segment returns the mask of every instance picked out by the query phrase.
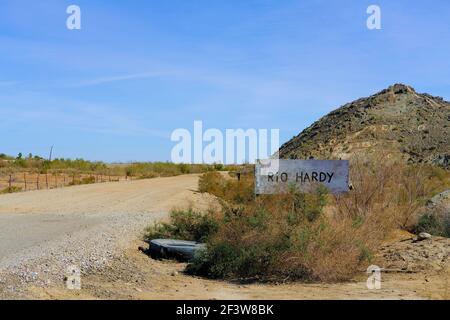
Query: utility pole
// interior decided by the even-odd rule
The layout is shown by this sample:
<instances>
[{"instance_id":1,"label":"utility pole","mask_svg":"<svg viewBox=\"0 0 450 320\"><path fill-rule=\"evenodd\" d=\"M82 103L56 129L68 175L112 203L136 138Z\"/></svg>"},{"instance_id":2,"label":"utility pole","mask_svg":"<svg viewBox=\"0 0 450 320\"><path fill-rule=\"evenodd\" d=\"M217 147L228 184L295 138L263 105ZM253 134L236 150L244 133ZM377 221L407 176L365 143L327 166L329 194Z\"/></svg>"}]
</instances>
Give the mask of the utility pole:
<instances>
[{"instance_id":1,"label":"utility pole","mask_svg":"<svg viewBox=\"0 0 450 320\"><path fill-rule=\"evenodd\" d=\"M49 161L51 162L52 160L53 146L51 146L49 157Z\"/></svg>"}]
</instances>

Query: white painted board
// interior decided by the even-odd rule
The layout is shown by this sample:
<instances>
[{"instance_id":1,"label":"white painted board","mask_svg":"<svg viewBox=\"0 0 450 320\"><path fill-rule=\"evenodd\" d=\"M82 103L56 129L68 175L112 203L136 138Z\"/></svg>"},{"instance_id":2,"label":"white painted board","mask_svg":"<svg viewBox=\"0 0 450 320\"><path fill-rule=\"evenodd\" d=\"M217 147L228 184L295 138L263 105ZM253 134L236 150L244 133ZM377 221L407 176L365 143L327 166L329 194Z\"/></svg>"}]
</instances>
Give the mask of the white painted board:
<instances>
[{"instance_id":1,"label":"white painted board","mask_svg":"<svg viewBox=\"0 0 450 320\"><path fill-rule=\"evenodd\" d=\"M300 192L313 192L320 184L326 187L330 192L335 194L348 192L349 188L349 161L345 160L290 160L268 159L266 160L257 160L255 168L255 193L259 195L264 194L271 194L284 193L290 188L295 188Z\"/></svg>"}]
</instances>

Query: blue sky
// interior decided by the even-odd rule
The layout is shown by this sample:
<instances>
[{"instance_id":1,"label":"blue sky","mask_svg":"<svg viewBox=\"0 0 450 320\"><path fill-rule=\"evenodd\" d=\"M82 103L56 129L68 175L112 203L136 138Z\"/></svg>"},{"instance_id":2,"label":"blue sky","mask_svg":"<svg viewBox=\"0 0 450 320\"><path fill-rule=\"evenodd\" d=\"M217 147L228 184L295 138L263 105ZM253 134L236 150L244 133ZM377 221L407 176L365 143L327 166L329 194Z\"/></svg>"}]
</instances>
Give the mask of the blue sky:
<instances>
[{"instance_id":1,"label":"blue sky","mask_svg":"<svg viewBox=\"0 0 450 320\"><path fill-rule=\"evenodd\" d=\"M1 0L0 8L0 152L16 155L20 152L46 155L51 144L55 146L55 156L111 161L168 160L174 143L170 141L170 133L177 128L192 129L194 120L203 120L205 128L280 128L283 143L323 115L345 103L374 93L394 83L401 82L414 86L419 92L427 92L450 100L450 3L445 0L427 1L283 0L138 0L123 1L75 0ZM72 32L66 28L66 8L72 4L80 5L82 12L82 30ZM382 12L382 30L367 30L366 25L366 8L372 4L380 5Z\"/></svg>"}]
</instances>

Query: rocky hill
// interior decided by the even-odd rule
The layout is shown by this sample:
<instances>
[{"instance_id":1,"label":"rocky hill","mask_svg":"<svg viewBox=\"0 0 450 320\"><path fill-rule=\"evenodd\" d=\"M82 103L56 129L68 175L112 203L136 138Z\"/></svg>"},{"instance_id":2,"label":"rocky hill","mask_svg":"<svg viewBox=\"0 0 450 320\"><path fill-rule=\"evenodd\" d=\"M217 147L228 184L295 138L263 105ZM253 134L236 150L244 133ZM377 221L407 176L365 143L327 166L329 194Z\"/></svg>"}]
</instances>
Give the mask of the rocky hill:
<instances>
[{"instance_id":1,"label":"rocky hill","mask_svg":"<svg viewBox=\"0 0 450 320\"><path fill-rule=\"evenodd\" d=\"M431 163L450 168L450 104L439 97L435 97L428 94L419 94L412 87L401 84L396 84L372 96L349 103L327 115L286 143L280 149L280 158L289 159L347 159L352 154L360 152L386 152L393 156L401 158L410 163Z\"/></svg>"}]
</instances>

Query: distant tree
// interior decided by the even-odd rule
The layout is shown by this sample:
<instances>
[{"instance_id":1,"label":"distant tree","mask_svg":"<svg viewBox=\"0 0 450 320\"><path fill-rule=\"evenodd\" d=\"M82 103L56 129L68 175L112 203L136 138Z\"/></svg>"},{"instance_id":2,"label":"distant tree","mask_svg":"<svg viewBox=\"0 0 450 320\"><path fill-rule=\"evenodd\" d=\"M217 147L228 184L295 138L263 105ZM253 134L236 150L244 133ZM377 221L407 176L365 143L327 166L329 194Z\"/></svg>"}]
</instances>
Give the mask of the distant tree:
<instances>
[{"instance_id":1,"label":"distant tree","mask_svg":"<svg viewBox=\"0 0 450 320\"><path fill-rule=\"evenodd\" d=\"M17 157L18 160L21 160L23 156L22 152L21 154L20 152Z\"/></svg>"}]
</instances>

